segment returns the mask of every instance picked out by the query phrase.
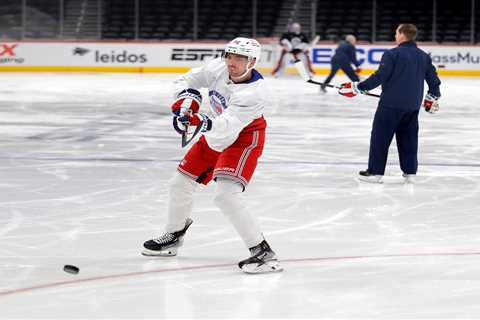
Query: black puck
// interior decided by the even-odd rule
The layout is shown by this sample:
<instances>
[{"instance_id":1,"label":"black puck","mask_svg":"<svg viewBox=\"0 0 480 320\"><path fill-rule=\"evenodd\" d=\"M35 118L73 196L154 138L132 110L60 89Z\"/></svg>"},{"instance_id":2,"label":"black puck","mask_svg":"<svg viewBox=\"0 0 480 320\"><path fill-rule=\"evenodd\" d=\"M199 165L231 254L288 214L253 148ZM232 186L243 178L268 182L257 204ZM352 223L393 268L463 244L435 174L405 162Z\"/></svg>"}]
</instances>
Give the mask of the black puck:
<instances>
[{"instance_id":1,"label":"black puck","mask_svg":"<svg viewBox=\"0 0 480 320\"><path fill-rule=\"evenodd\" d=\"M78 274L79 272L79 268L73 265L65 265L63 269L64 269L65 272L73 274Z\"/></svg>"}]
</instances>

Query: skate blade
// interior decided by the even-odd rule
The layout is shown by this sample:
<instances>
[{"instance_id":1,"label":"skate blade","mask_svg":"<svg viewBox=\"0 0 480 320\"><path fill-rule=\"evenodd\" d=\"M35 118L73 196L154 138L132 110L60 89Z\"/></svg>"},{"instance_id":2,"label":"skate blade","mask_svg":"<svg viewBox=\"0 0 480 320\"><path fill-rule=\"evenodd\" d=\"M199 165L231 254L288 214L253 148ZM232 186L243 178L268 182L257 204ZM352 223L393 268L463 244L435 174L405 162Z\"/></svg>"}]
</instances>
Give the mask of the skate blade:
<instances>
[{"instance_id":1,"label":"skate blade","mask_svg":"<svg viewBox=\"0 0 480 320\"><path fill-rule=\"evenodd\" d=\"M361 176L357 178L359 179L359 180L363 182L371 183L376 184L383 184L383 180L382 182L381 177L380 179L376 178L366 177Z\"/></svg>"},{"instance_id":2,"label":"skate blade","mask_svg":"<svg viewBox=\"0 0 480 320\"><path fill-rule=\"evenodd\" d=\"M160 251L155 251L147 249L144 249L141 253L142 255L147 256L154 256L163 257L176 256L177 254L177 249L175 248L170 248L172 249L168 249Z\"/></svg>"},{"instance_id":3,"label":"skate blade","mask_svg":"<svg viewBox=\"0 0 480 320\"><path fill-rule=\"evenodd\" d=\"M278 261L274 260L272 260L260 265L254 263L252 264L247 264L243 266L242 266L241 270L246 273L249 274L259 274L266 273L279 272L283 271L283 267L281 267Z\"/></svg>"},{"instance_id":4,"label":"skate blade","mask_svg":"<svg viewBox=\"0 0 480 320\"><path fill-rule=\"evenodd\" d=\"M407 184L415 184L416 182L416 181L415 177L404 177L404 183Z\"/></svg>"}]
</instances>

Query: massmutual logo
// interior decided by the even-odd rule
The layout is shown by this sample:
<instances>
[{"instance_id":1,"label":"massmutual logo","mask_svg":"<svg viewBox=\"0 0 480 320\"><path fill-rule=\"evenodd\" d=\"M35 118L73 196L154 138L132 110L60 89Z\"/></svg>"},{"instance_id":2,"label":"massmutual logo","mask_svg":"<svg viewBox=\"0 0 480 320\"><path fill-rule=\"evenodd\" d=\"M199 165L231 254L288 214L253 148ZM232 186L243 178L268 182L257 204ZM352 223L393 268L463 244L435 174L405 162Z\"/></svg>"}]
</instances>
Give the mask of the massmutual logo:
<instances>
[{"instance_id":1,"label":"massmutual logo","mask_svg":"<svg viewBox=\"0 0 480 320\"><path fill-rule=\"evenodd\" d=\"M0 43L0 64L20 64L24 63L25 59L23 57L19 57L16 52L17 47L18 49L18 44L14 43L10 43L8 44L4 43Z\"/></svg>"},{"instance_id":2,"label":"massmutual logo","mask_svg":"<svg viewBox=\"0 0 480 320\"><path fill-rule=\"evenodd\" d=\"M93 58L95 63L106 64L113 64L117 63L124 64L142 64L148 61L146 54L142 53L140 54L136 53L132 53L126 50L120 50L122 51L114 50L105 51L103 50L93 50L85 48L79 47L75 47L73 50L73 56L76 56Z\"/></svg>"},{"instance_id":3,"label":"massmutual logo","mask_svg":"<svg viewBox=\"0 0 480 320\"><path fill-rule=\"evenodd\" d=\"M442 63L443 64L476 64L476 65L480 64L480 56L474 52L459 52L449 54L436 54L428 52L432 58L432 62L436 64Z\"/></svg>"}]
</instances>

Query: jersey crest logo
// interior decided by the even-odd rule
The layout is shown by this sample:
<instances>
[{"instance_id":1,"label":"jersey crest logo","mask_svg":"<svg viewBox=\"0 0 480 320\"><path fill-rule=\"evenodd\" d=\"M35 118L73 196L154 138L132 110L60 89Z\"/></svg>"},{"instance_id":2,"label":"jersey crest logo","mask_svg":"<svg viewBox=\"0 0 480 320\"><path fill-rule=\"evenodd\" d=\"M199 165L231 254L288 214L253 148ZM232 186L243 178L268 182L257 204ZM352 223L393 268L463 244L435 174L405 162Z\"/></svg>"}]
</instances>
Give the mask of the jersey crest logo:
<instances>
[{"instance_id":1,"label":"jersey crest logo","mask_svg":"<svg viewBox=\"0 0 480 320\"><path fill-rule=\"evenodd\" d=\"M210 90L212 91L209 91L210 105L212 111L219 115L223 112L223 110L227 108L226 101L225 97L224 97L218 92L214 90Z\"/></svg>"}]
</instances>

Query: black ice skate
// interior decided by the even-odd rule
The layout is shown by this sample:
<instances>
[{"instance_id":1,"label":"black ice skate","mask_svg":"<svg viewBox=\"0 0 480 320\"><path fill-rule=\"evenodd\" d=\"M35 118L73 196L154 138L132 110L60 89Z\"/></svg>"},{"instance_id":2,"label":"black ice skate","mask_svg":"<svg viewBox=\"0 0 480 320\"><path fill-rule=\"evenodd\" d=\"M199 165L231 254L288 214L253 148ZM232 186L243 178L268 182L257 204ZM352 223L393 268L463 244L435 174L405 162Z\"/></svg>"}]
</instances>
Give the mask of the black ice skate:
<instances>
[{"instance_id":1,"label":"black ice skate","mask_svg":"<svg viewBox=\"0 0 480 320\"><path fill-rule=\"evenodd\" d=\"M193 219L187 218L184 228L178 231L172 232L173 233L168 232L157 238L150 240L146 241L143 245L145 249L142 251L142 255L147 256L177 256L177 249L182 246L183 242L183 237L189 227L193 222Z\"/></svg>"},{"instance_id":2,"label":"black ice skate","mask_svg":"<svg viewBox=\"0 0 480 320\"><path fill-rule=\"evenodd\" d=\"M366 182L375 183L382 183L381 178L382 180L383 175L376 175L371 173L367 170L365 170L359 172L359 180Z\"/></svg>"},{"instance_id":3,"label":"black ice skate","mask_svg":"<svg viewBox=\"0 0 480 320\"><path fill-rule=\"evenodd\" d=\"M267 242L264 239L260 244L256 246L249 249L251 253L251 257L247 259L240 261L238 265L241 270L246 273L254 274L259 273L276 272L283 271L283 268L279 264L275 254L271 249Z\"/></svg>"}]
</instances>

